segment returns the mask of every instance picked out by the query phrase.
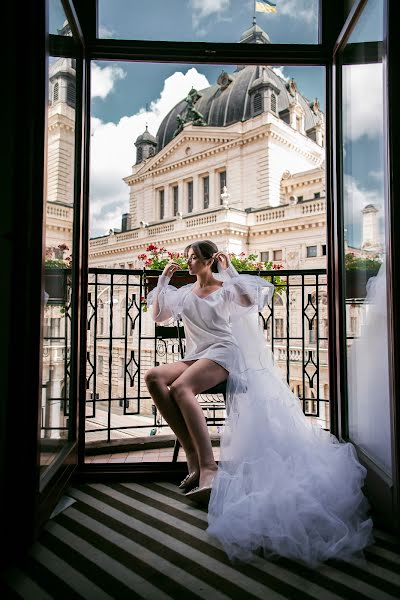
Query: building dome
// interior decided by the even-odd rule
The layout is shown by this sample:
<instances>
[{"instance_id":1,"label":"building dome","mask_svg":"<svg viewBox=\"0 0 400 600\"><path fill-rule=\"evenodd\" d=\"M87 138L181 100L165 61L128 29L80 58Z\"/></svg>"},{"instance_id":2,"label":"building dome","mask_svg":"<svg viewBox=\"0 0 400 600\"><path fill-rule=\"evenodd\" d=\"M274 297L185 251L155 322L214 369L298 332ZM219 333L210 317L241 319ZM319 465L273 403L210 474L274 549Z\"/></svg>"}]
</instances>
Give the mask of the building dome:
<instances>
[{"instance_id":1,"label":"building dome","mask_svg":"<svg viewBox=\"0 0 400 600\"><path fill-rule=\"evenodd\" d=\"M216 84L199 91L197 100L194 105L196 110L203 116L206 125L210 127L225 127L235 123L248 120L269 109L265 106L255 114L252 97L257 87L270 87L276 95L276 116L289 123L287 115L293 101L299 103L304 112L304 127L306 134L324 119L316 101L311 102L299 93L293 79L288 84L269 67L250 65L229 74L222 72ZM164 118L157 132L157 151L159 151L172 140L177 129L177 118L184 119L188 105L186 100L182 100Z\"/></svg>"},{"instance_id":2,"label":"building dome","mask_svg":"<svg viewBox=\"0 0 400 600\"><path fill-rule=\"evenodd\" d=\"M148 131L148 127L146 123L146 129L142 134L138 136L134 144L137 148L136 157L136 165L151 157L156 153L157 142L155 137Z\"/></svg>"},{"instance_id":3,"label":"building dome","mask_svg":"<svg viewBox=\"0 0 400 600\"><path fill-rule=\"evenodd\" d=\"M145 130L142 134L137 137L135 144L136 146L142 143L147 143L156 144L156 138L148 131L148 127L146 124L146 128Z\"/></svg>"}]
</instances>

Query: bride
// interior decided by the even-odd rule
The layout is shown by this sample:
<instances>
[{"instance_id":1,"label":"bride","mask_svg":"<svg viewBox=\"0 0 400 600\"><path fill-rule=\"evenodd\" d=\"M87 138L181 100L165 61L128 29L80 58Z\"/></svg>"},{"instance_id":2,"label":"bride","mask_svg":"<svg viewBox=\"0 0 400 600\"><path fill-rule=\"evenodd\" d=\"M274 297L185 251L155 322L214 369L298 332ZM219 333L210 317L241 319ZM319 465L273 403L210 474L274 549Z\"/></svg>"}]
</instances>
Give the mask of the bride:
<instances>
[{"instance_id":1,"label":"bride","mask_svg":"<svg viewBox=\"0 0 400 600\"><path fill-rule=\"evenodd\" d=\"M372 541L372 520L367 516L368 504L361 490L367 470L358 462L353 444L339 442L334 436L309 422L302 412L299 401L282 378L258 324L258 312L271 301L275 287L263 278L251 275L239 275L223 252L211 240L192 243L185 251L190 271L198 280L179 289L167 284L179 265L173 262L166 266L156 288L147 296L154 320L182 319L185 328L186 350L184 360L151 368L144 378L155 404L178 438L187 457L188 475L180 485L187 497L208 504L208 533L220 541L231 560L250 561L255 550L262 551L265 556L275 554L299 560L312 567L331 558L351 561L362 557L362 549ZM221 438L220 461L216 465L206 422L195 396L226 379L227 383L227 418Z\"/></svg>"}]
</instances>

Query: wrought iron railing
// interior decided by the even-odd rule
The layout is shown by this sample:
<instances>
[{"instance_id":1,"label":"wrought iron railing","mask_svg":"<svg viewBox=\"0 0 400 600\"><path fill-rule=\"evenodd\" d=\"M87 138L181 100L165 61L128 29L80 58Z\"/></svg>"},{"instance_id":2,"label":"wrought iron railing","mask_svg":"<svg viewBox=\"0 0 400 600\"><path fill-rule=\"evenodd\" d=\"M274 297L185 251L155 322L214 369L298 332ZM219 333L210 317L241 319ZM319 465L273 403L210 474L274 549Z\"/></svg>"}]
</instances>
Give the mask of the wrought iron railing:
<instances>
[{"instance_id":1,"label":"wrought iron railing","mask_svg":"<svg viewBox=\"0 0 400 600\"><path fill-rule=\"evenodd\" d=\"M138 437L151 435L170 430L158 413L147 390L144 380L145 371L155 365L180 359L179 339L161 339L149 313L142 309L146 294L146 273L140 270L90 268L89 272L87 362L86 375L86 441L91 442L109 442L115 439L133 440ZM327 291L326 271L322 269L296 270L262 271L257 274L275 279L280 277L280 293L275 293L272 302L260 315L260 327L264 328L265 336L283 376L299 398L305 414L329 430L329 419ZM221 409L220 398L202 398L210 426L219 426L223 423L224 412L214 412ZM66 403L60 403L64 410Z\"/></svg>"}]
</instances>

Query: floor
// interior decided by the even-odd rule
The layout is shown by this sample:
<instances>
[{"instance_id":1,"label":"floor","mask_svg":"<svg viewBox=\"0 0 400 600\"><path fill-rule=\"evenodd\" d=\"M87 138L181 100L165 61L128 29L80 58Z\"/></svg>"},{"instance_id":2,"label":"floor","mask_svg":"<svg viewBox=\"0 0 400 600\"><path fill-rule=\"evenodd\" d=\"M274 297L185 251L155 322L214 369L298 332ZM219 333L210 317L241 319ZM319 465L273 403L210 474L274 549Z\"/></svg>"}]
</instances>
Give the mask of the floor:
<instances>
[{"instance_id":1,"label":"floor","mask_svg":"<svg viewBox=\"0 0 400 600\"><path fill-rule=\"evenodd\" d=\"M171 462L173 455L173 447L167 448L151 449L140 451L106 454L86 456L85 463L125 463L158 462ZM216 461L218 461L220 449L219 447L213 447L214 456ZM177 460L184 463L185 459L184 452L180 449Z\"/></svg>"},{"instance_id":2,"label":"floor","mask_svg":"<svg viewBox=\"0 0 400 600\"><path fill-rule=\"evenodd\" d=\"M375 530L375 543L367 550L365 564L358 566L331 562L313 570L286 559L266 560L257 557L251 565L232 565L218 543L207 535L207 513L195 505L181 493L175 483L159 482L149 483L96 483L75 485L67 490L61 511L49 520L25 562L7 573L5 579L5 598L47 599L78 598L93 600L144 598L166 600L171 598L216 600L239 599L285 600L340 600L392 600L400 597L400 541L386 532Z\"/></svg>"}]
</instances>

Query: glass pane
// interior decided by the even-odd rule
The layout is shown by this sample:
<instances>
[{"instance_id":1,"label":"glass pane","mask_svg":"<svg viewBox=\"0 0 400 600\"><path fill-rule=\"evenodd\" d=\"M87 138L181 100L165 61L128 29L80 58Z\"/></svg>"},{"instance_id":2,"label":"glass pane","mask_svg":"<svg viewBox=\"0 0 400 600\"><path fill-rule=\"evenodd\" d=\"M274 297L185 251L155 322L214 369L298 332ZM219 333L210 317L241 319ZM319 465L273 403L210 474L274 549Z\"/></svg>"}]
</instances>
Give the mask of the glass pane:
<instances>
[{"instance_id":1,"label":"glass pane","mask_svg":"<svg viewBox=\"0 0 400 600\"><path fill-rule=\"evenodd\" d=\"M50 57L48 89L47 173L45 202L45 251L44 278L42 392L40 443L42 472L51 464L70 437L70 405L69 400L70 384L71 336L71 274L73 259L74 175L75 129L76 81L75 59L64 57Z\"/></svg>"},{"instance_id":2,"label":"glass pane","mask_svg":"<svg viewBox=\"0 0 400 600\"><path fill-rule=\"evenodd\" d=\"M348 401L349 433L352 440L378 464L391 474L391 467L387 327L386 300L385 231L385 202L384 103L383 70L380 44L383 26L382 2L369 1L343 52L342 82L343 96L343 174L344 178L343 197L344 206L346 319L348 371Z\"/></svg>"},{"instance_id":3,"label":"glass pane","mask_svg":"<svg viewBox=\"0 0 400 600\"><path fill-rule=\"evenodd\" d=\"M318 26L319 0L207 0L155 0L147 4L137 0L99 0L99 28L98 37L103 38L172 41L243 43L277 43L318 44Z\"/></svg>"},{"instance_id":4,"label":"glass pane","mask_svg":"<svg viewBox=\"0 0 400 600\"><path fill-rule=\"evenodd\" d=\"M162 245L169 252L181 252L199 234L238 256L253 256L249 264L258 269L260 259L278 274L280 265L291 271L290 292L276 297L272 316L265 310L265 336L274 351L277 363L292 389L301 395L301 407L312 420L329 429L329 389L328 385L326 276L321 274L317 287L315 278L305 274L304 269L326 269L325 172L324 73L323 67L270 68L259 66L153 64L96 62L92 64L92 103L89 266L105 269L101 274L89 271L89 314L86 411L87 460L103 460L123 444L128 451L113 458L118 462L143 456L143 440L156 446L161 435L173 435L154 407L143 377L151 366L180 359L178 339L158 340L153 322L144 302L145 288L151 289L153 273L143 275L143 265L149 270L157 263L150 258ZM212 422L213 411L208 404L209 427L215 434L224 421ZM216 417L224 417L220 398L211 398L217 405ZM167 252L160 251L160 259L168 258ZM262 101L253 102L257 93Z\"/></svg>"},{"instance_id":5,"label":"glass pane","mask_svg":"<svg viewBox=\"0 0 400 600\"><path fill-rule=\"evenodd\" d=\"M71 31L69 25L61 0L50 0L49 5L49 33L54 35L58 35L71 36Z\"/></svg>"}]
</instances>

